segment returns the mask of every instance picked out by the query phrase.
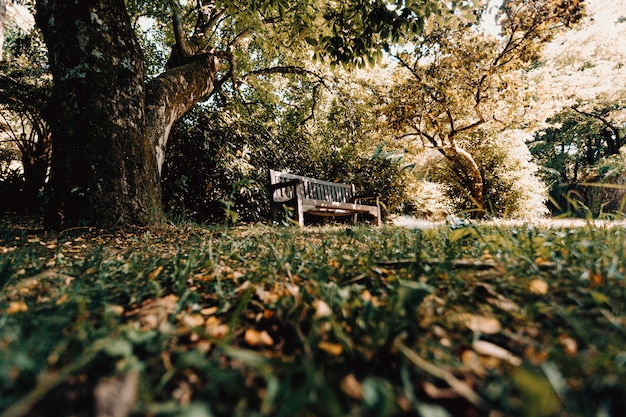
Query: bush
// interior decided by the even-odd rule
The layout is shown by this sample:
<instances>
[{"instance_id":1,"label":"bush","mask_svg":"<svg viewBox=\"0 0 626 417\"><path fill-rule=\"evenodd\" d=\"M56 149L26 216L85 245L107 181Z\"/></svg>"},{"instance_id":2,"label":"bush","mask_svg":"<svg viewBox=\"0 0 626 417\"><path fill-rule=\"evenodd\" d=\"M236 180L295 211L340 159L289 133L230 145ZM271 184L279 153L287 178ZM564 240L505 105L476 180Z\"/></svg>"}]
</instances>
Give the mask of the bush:
<instances>
[{"instance_id":1,"label":"bush","mask_svg":"<svg viewBox=\"0 0 626 417\"><path fill-rule=\"evenodd\" d=\"M547 192L545 186L538 177L538 166L531 161L532 157L525 143L526 136L522 133L517 131L507 131L494 136L481 132L464 145L464 149L473 155L480 168L484 186L483 192L487 213L492 216L506 218L535 218L547 214L547 209L545 204ZM434 167L430 175L434 181L444 185L444 191L451 207L457 212L474 211L475 205L466 192L455 178L448 161L444 159L440 154L432 156L429 162Z\"/></svg>"},{"instance_id":2,"label":"bush","mask_svg":"<svg viewBox=\"0 0 626 417\"><path fill-rule=\"evenodd\" d=\"M19 160L19 153L12 149L4 148L0 148L0 211L18 211L23 208L22 199L22 191L24 187L24 177L20 169L14 166L14 163Z\"/></svg>"},{"instance_id":3,"label":"bush","mask_svg":"<svg viewBox=\"0 0 626 417\"><path fill-rule=\"evenodd\" d=\"M247 222L259 221L268 217L269 204L267 186L269 168L287 170L296 174L332 181L354 183L358 194L380 194L383 205L383 216L400 211L411 202L407 195L406 174L402 169L399 161L382 152L378 152L369 157L361 157L354 147L337 148L330 146L324 146L287 132L278 137L274 137L249 125L242 126L238 129L225 129L214 114L191 114L186 121L179 122L172 133L162 178L164 206L171 217L187 219L199 222L217 222L241 220Z\"/></svg>"},{"instance_id":4,"label":"bush","mask_svg":"<svg viewBox=\"0 0 626 417\"><path fill-rule=\"evenodd\" d=\"M620 148L620 153L600 160L592 169L589 175L583 178L576 188L584 206L582 211L577 214L590 215L594 217L600 217L608 215L613 216L623 216L625 212L626 200L626 148Z\"/></svg>"}]
</instances>

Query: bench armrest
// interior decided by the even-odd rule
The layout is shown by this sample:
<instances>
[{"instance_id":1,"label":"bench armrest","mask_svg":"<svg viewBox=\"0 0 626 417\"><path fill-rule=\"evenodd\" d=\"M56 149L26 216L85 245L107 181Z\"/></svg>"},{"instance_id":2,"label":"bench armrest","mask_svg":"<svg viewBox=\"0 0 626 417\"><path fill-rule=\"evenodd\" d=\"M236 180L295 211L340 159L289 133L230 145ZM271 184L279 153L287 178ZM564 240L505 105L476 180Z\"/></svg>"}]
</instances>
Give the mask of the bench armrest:
<instances>
[{"instance_id":1,"label":"bench armrest","mask_svg":"<svg viewBox=\"0 0 626 417\"><path fill-rule=\"evenodd\" d=\"M366 194L364 195L357 195L352 198L353 202L360 200L376 199L378 203L378 199L382 196L379 194Z\"/></svg>"}]
</instances>

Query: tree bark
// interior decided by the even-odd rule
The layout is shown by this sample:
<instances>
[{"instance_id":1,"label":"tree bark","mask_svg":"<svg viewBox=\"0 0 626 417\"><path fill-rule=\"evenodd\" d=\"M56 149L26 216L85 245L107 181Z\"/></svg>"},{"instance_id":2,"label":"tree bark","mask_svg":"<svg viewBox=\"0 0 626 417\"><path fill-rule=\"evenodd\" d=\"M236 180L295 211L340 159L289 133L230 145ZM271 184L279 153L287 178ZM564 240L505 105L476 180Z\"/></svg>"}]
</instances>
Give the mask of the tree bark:
<instances>
[{"instance_id":1,"label":"tree bark","mask_svg":"<svg viewBox=\"0 0 626 417\"><path fill-rule=\"evenodd\" d=\"M209 96L213 91L215 76L220 67L220 63L214 55L198 55L185 64L167 71L148 83L147 90L147 132L156 151L156 158L159 176L162 170L167 143L173 124L197 102Z\"/></svg>"},{"instance_id":2,"label":"tree bark","mask_svg":"<svg viewBox=\"0 0 626 417\"><path fill-rule=\"evenodd\" d=\"M194 57L182 65L166 72L145 85L143 57L129 19L124 0L37 0L36 20L43 33L48 50L54 85L51 103L48 110L52 136L51 175L47 192L49 201L45 216L46 226L52 228L92 225L104 227L128 224L152 224L162 220L161 193L159 181L159 171L164 159L164 151L171 127L191 106L211 93L219 66L215 57L210 55Z\"/></svg>"},{"instance_id":3,"label":"tree bark","mask_svg":"<svg viewBox=\"0 0 626 417\"><path fill-rule=\"evenodd\" d=\"M22 196L24 207L28 210L34 211L40 208L39 197L41 189L45 186L46 178L48 173L49 159L50 152L46 145L48 139L44 137L39 139L28 151L22 154L22 160L24 180L24 186Z\"/></svg>"},{"instance_id":4,"label":"tree bark","mask_svg":"<svg viewBox=\"0 0 626 417\"><path fill-rule=\"evenodd\" d=\"M458 146L441 147L443 154L453 166L453 169L456 173L463 186L468 192L476 207L474 214L475 217L480 218L484 217L486 213L484 206L484 187L483 178L478 165L471 154Z\"/></svg>"}]
</instances>

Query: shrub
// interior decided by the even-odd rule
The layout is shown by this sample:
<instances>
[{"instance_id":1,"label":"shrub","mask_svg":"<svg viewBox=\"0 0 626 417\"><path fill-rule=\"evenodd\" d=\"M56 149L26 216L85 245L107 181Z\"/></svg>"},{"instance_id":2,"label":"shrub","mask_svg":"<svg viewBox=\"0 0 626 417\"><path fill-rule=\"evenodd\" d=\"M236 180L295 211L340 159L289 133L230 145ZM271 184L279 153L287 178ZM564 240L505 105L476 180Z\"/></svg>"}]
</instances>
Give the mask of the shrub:
<instances>
[{"instance_id":1,"label":"shrub","mask_svg":"<svg viewBox=\"0 0 626 417\"><path fill-rule=\"evenodd\" d=\"M602 159L596 164L588 175L584 177L576 187L584 205L584 210L583 214L595 217L601 217L606 215L619 216L623 216L626 204L626 148L620 148L620 153Z\"/></svg>"},{"instance_id":2,"label":"shrub","mask_svg":"<svg viewBox=\"0 0 626 417\"><path fill-rule=\"evenodd\" d=\"M19 153L15 150L11 148L0 148L0 211L16 211L22 209L21 198L22 192L24 185L24 177L21 169L15 166L15 162L19 160Z\"/></svg>"},{"instance_id":3,"label":"shrub","mask_svg":"<svg viewBox=\"0 0 626 417\"><path fill-rule=\"evenodd\" d=\"M526 135L518 131L508 131L493 135L481 132L464 144L464 149L473 155L480 168L483 179L485 207L489 215L497 217L512 218L534 218L547 214L547 209L545 204L546 196L546 188L539 178L537 165L531 161L532 157L525 143ZM475 204L455 178L448 161L438 154L432 156L430 162L434 168L431 173L432 180L445 185L444 190L449 203L457 212L470 211L474 209Z\"/></svg>"}]
</instances>

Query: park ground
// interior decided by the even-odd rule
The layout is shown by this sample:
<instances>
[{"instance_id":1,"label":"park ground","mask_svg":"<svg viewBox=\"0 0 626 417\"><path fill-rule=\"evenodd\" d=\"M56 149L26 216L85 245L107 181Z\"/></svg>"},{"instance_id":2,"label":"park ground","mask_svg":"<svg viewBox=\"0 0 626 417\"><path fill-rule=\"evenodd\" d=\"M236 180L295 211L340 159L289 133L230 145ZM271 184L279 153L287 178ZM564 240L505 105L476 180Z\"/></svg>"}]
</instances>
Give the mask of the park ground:
<instances>
[{"instance_id":1,"label":"park ground","mask_svg":"<svg viewBox=\"0 0 626 417\"><path fill-rule=\"evenodd\" d=\"M622 222L562 221L472 223L463 221L390 225L377 228L362 225L320 226L302 228L264 225L218 226L183 225L105 230L79 228L46 234L36 220L3 216L0 233L0 417L60 415L91 416L508 416L626 416L626 230Z\"/></svg>"}]
</instances>

